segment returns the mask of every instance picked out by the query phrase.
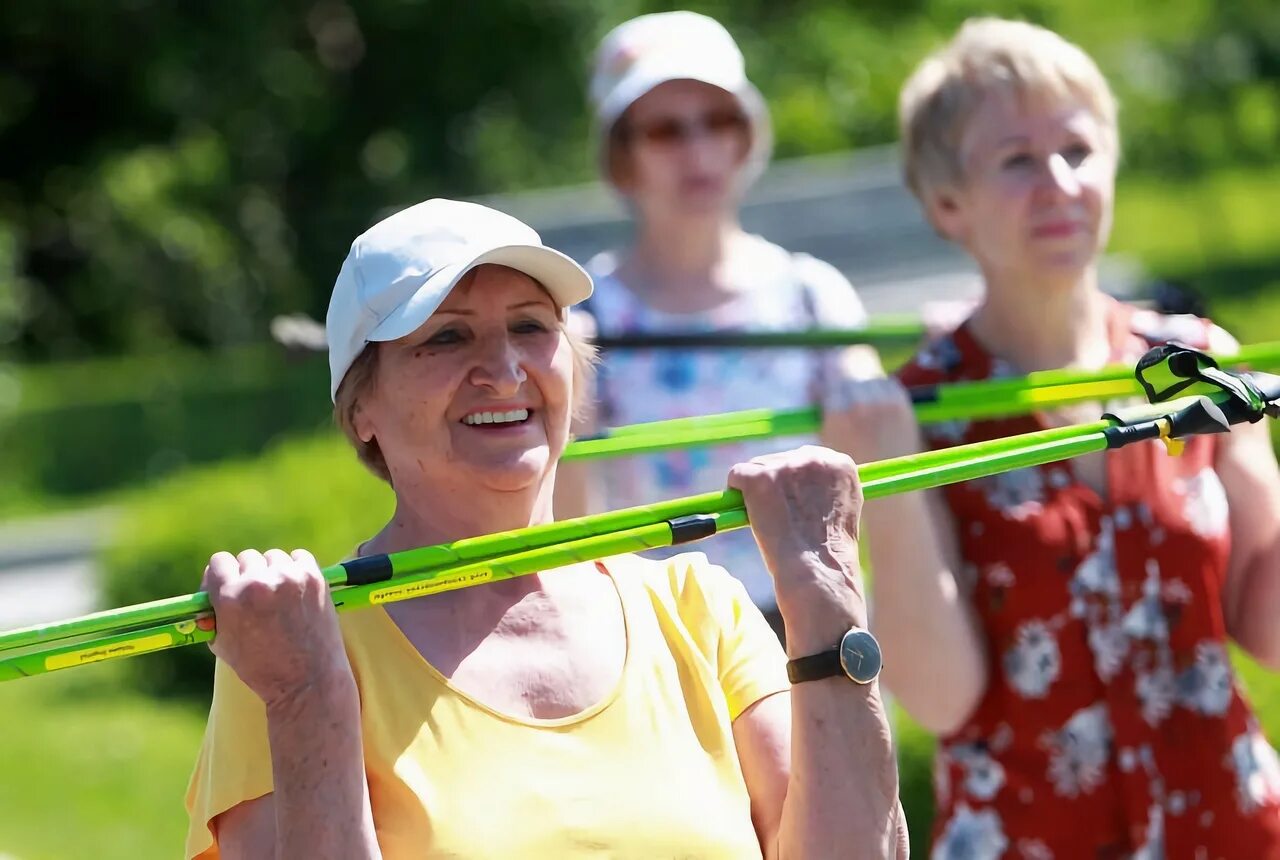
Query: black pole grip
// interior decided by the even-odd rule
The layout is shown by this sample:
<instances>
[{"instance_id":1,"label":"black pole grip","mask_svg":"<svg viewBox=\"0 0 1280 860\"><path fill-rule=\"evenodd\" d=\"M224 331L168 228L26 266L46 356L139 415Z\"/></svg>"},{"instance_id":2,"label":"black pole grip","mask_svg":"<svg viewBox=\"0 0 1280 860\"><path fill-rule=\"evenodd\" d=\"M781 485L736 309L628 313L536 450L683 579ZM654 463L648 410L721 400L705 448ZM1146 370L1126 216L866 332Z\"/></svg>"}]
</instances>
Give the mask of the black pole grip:
<instances>
[{"instance_id":1,"label":"black pole grip","mask_svg":"<svg viewBox=\"0 0 1280 860\"><path fill-rule=\"evenodd\" d=\"M717 521L715 515L703 514L695 514L675 518L668 521L671 532L672 539L671 546L698 540L715 535L717 531Z\"/></svg>"},{"instance_id":2,"label":"black pole grip","mask_svg":"<svg viewBox=\"0 0 1280 860\"><path fill-rule=\"evenodd\" d=\"M1182 438L1192 435L1230 432L1231 424L1258 421L1261 415L1252 410L1249 405L1233 397L1218 405L1206 397L1201 397L1195 403L1169 416L1171 426L1170 435L1175 438Z\"/></svg>"},{"instance_id":3,"label":"black pole grip","mask_svg":"<svg viewBox=\"0 0 1280 860\"><path fill-rule=\"evenodd\" d=\"M346 584L350 586L369 584L388 580L392 578L394 572L389 557L385 554L378 554L346 561L341 563L347 574Z\"/></svg>"},{"instance_id":4,"label":"black pole grip","mask_svg":"<svg viewBox=\"0 0 1280 860\"><path fill-rule=\"evenodd\" d=\"M910 396L911 402L916 405L936 402L939 398L939 385L935 384L913 386L908 389Z\"/></svg>"}]
</instances>

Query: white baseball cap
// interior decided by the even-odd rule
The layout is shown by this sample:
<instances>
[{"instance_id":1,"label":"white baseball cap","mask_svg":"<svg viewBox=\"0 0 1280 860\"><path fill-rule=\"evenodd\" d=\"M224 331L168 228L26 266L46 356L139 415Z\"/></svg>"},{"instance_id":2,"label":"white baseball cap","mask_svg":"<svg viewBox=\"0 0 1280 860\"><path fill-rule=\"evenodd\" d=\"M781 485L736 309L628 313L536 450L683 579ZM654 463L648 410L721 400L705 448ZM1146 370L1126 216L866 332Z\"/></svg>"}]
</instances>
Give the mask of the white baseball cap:
<instances>
[{"instance_id":1,"label":"white baseball cap","mask_svg":"<svg viewBox=\"0 0 1280 860\"><path fill-rule=\"evenodd\" d=\"M632 103L662 83L675 80L692 80L718 87L734 95L752 124L751 150L747 159L753 180L767 163L772 146L772 131L767 107L759 91L746 77L744 57L730 34L718 21L688 10L640 15L617 26L604 37L596 53L589 91L594 108L602 152L610 129Z\"/></svg>"},{"instance_id":2,"label":"white baseball cap","mask_svg":"<svg viewBox=\"0 0 1280 860\"><path fill-rule=\"evenodd\" d=\"M544 245L536 231L514 217L478 204L444 199L430 199L393 214L374 225L354 240L335 283L325 323L331 373L331 395L334 399L348 369L368 343L394 340L415 331L434 313L455 286L469 271L483 264L497 264L517 270L535 279L562 309L578 303L592 295L592 281L584 269L566 255Z\"/></svg>"}]
</instances>

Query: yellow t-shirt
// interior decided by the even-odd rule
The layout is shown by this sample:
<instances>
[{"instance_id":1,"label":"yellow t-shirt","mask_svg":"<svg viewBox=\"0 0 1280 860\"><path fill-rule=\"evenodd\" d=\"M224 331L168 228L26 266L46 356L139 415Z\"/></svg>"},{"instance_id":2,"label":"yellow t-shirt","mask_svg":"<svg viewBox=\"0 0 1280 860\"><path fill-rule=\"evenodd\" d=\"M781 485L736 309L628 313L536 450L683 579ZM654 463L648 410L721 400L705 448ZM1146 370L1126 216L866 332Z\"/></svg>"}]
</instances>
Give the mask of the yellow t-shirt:
<instances>
[{"instance_id":1,"label":"yellow t-shirt","mask_svg":"<svg viewBox=\"0 0 1280 860\"><path fill-rule=\"evenodd\" d=\"M738 582L696 552L658 562L624 554L603 563L621 596L627 639L626 659L618 685L602 701L580 714L557 720L517 719L494 711L457 690L419 654L381 607L340 615L345 643L361 696L365 765L377 835L384 858L512 858L558 860L587 857L640 858L758 858L760 853L731 728L732 721L755 701L788 688L784 654L775 636ZM218 857L210 821L237 804L272 792L273 786L263 703L219 660L207 730L186 799L190 820L185 857Z\"/></svg>"}]
</instances>

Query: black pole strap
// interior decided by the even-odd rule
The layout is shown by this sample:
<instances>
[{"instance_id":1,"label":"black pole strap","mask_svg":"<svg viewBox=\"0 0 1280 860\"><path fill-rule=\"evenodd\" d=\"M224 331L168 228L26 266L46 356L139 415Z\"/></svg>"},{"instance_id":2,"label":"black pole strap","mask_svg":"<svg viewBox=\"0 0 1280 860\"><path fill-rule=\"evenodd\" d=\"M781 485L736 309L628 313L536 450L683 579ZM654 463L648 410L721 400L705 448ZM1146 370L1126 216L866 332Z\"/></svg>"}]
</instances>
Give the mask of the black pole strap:
<instances>
[{"instance_id":1,"label":"black pole strap","mask_svg":"<svg viewBox=\"0 0 1280 860\"><path fill-rule=\"evenodd\" d=\"M1150 349L1139 361L1135 370L1135 375L1151 403L1160 403L1174 398L1198 385L1206 385L1229 394L1232 402L1245 411L1232 415L1232 424L1242 420L1256 422L1265 414L1268 400L1255 381L1248 375L1231 373L1221 369L1215 359L1203 352L1177 343L1170 343ZM1167 378L1156 381L1162 376Z\"/></svg>"},{"instance_id":2,"label":"black pole strap","mask_svg":"<svg viewBox=\"0 0 1280 860\"><path fill-rule=\"evenodd\" d=\"M1280 417L1280 378L1263 374L1256 376L1229 373L1220 369L1213 358L1199 351L1177 344L1168 344L1150 349L1137 364L1135 375L1152 404L1164 402L1199 385L1208 385L1217 396L1202 394L1187 406L1166 416L1127 423L1121 416L1110 414L1103 416L1117 423L1103 432L1110 450L1148 439L1162 439L1171 454L1181 453L1184 437L1229 431L1232 424L1257 422L1265 416ZM1167 378L1157 382L1161 375Z\"/></svg>"}]
</instances>

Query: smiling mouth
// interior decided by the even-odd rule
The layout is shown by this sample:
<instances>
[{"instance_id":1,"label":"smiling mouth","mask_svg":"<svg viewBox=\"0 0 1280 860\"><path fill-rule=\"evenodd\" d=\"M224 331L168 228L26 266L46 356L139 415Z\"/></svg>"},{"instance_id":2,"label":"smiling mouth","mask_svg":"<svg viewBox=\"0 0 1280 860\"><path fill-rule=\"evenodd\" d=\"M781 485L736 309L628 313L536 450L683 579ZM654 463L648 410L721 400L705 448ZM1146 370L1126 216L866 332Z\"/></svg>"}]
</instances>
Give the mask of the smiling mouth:
<instances>
[{"instance_id":1,"label":"smiling mouth","mask_svg":"<svg viewBox=\"0 0 1280 860\"><path fill-rule=\"evenodd\" d=\"M532 414L532 410L521 408L507 411L488 411L473 413L465 416L460 420L464 424L470 426L482 426L486 425L507 426L526 423Z\"/></svg>"},{"instance_id":2,"label":"smiling mouth","mask_svg":"<svg viewBox=\"0 0 1280 860\"><path fill-rule=\"evenodd\" d=\"M1081 225L1075 223L1065 222L1043 225L1034 229L1033 234L1039 236L1057 237L1062 236L1073 235L1082 230Z\"/></svg>"}]
</instances>

